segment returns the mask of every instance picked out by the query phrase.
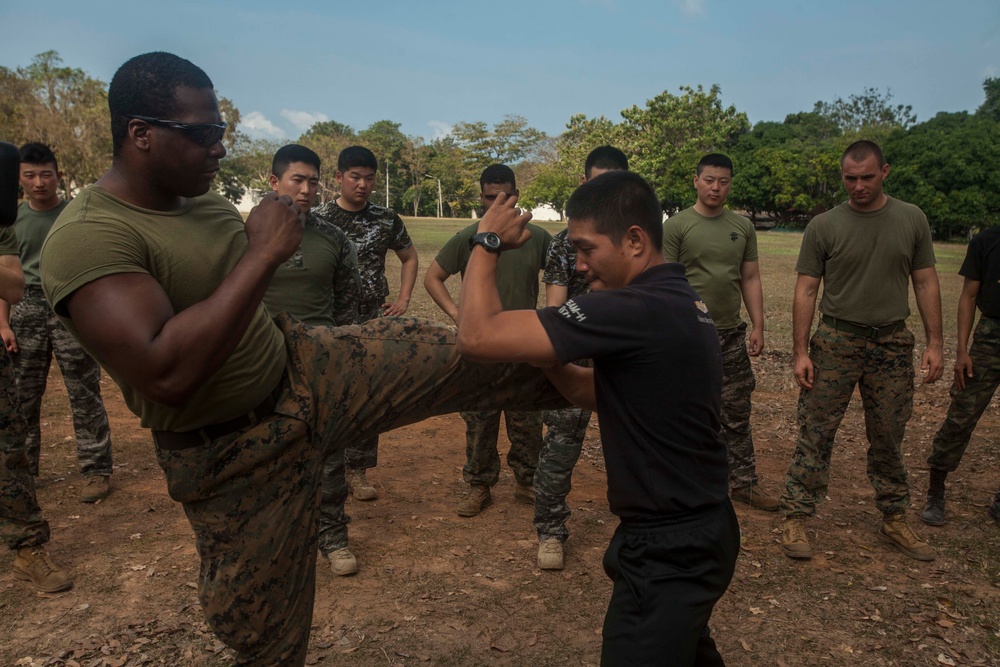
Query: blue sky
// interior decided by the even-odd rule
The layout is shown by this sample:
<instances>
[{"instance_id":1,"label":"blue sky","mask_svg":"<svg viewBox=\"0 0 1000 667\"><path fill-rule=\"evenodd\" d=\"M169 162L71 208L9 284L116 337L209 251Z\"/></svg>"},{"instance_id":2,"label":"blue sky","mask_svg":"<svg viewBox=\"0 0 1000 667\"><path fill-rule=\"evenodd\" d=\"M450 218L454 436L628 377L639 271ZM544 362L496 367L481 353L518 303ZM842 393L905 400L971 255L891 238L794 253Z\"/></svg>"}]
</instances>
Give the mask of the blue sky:
<instances>
[{"instance_id":1,"label":"blue sky","mask_svg":"<svg viewBox=\"0 0 1000 667\"><path fill-rule=\"evenodd\" d=\"M1000 3L996 0L832 0L743 0L511 0L501 3L396 1L291 3L207 0L166 3L49 0L41 3L4 3L0 11L0 66L26 66L35 53L56 49L65 62L107 82L124 59L146 51L167 49L205 68L221 94L233 99L244 118L244 129L259 137L295 138L315 120L336 120L360 130L383 118L401 123L404 133L432 138L459 121L499 121L506 114L524 115L532 126L555 136L572 114L603 115L618 122L621 110L683 85L721 85L724 103L747 113L751 121L781 120L789 113L810 110L815 102L859 93L868 86L891 90L896 103L911 104L921 121L941 111L973 110L982 102L982 81L989 76L1000 76Z\"/></svg>"}]
</instances>

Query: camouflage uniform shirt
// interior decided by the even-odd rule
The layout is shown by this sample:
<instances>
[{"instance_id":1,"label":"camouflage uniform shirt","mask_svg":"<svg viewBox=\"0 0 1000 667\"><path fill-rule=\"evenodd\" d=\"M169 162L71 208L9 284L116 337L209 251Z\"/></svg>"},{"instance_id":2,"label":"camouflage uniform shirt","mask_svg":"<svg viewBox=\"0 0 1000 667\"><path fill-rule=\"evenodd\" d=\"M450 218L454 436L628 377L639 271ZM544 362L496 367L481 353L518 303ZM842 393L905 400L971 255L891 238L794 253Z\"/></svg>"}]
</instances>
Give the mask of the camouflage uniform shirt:
<instances>
[{"instance_id":1,"label":"camouflage uniform shirt","mask_svg":"<svg viewBox=\"0 0 1000 667\"><path fill-rule=\"evenodd\" d=\"M576 252L568 241L568 229L564 229L554 236L548 250L542 283L568 287L568 298L572 298L586 293L590 291L589 285L581 273L576 272Z\"/></svg>"},{"instance_id":2,"label":"camouflage uniform shirt","mask_svg":"<svg viewBox=\"0 0 1000 667\"><path fill-rule=\"evenodd\" d=\"M383 303L390 292L385 274L385 258L388 250L401 251L411 248L412 242L401 218L392 210L368 202L361 211L347 211L332 201L313 209L314 215L342 229L357 247L358 265L361 281L361 300L363 312L366 304Z\"/></svg>"}]
</instances>

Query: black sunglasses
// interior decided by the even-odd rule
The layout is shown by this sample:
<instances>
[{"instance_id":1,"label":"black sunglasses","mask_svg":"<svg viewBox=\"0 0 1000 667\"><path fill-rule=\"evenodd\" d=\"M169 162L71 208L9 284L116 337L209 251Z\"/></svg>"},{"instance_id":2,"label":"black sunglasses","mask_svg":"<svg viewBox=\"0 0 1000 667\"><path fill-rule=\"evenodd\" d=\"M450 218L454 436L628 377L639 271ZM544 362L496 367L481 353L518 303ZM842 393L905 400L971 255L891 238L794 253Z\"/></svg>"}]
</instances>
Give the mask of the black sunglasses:
<instances>
[{"instance_id":1,"label":"black sunglasses","mask_svg":"<svg viewBox=\"0 0 1000 667\"><path fill-rule=\"evenodd\" d=\"M173 120L167 120L139 115L125 115L124 118L140 120L150 124L181 130L187 138L204 147L211 147L222 139L228 126L226 122L215 124L210 123L194 124L185 123Z\"/></svg>"}]
</instances>

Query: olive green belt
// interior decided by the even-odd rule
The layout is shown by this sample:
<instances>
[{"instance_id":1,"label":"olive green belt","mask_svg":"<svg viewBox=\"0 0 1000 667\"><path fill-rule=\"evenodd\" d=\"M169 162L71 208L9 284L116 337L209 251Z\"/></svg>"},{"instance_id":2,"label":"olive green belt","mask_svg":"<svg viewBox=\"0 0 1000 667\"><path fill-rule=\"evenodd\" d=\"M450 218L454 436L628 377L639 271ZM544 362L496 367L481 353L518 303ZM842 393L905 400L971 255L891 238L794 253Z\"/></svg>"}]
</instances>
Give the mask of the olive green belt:
<instances>
[{"instance_id":1,"label":"olive green belt","mask_svg":"<svg viewBox=\"0 0 1000 667\"><path fill-rule=\"evenodd\" d=\"M899 321L878 327L874 327L862 325L834 318L826 315L822 315L821 320L823 323L837 330L871 339L875 339L882 338L900 331L904 330L906 325L905 320Z\"/></svg>"}]
</instances>

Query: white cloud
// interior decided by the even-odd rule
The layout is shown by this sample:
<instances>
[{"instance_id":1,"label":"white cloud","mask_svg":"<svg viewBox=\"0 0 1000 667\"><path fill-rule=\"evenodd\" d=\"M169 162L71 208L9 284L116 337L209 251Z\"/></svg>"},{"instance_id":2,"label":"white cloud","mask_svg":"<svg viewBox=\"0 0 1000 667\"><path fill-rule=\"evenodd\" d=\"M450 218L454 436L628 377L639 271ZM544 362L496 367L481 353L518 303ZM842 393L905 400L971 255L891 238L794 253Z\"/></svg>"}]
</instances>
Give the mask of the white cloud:
<instances>
[{"instance_id":1,"label":"white cloud","mask_svg":"<svg viewBox=\"0 0 1000 667\"><path fill-rule=\"evenodd\" d=\"M328 116L324 113L285 109L280 110L280 115L290 122L298 129L303 131L308 129L317 122L323 122L329 120Z\"/></svg>"},{"instance_id":2,"label":"white cloud","mask_svg":"<svg viewBox=\"0 0 1000 667\"><path fill-rule=\"evenodd\" d=\"M431 120L427 124L432 130L431 140L441 139L451 134L454 126L443 121Z\"/></svg>"},{"instance_id":3,"label":"white cloud","mask_svg":"<svg viewBox=\"0 0 1000 667\"><path fill-rule=\"evenodd\" d=\"M242 118L240 124L254 135L264 135L274 137L281 137L285 135L285 132L272 123L264 114L258 111L251 111Z\"/></svg>"},{"instance_id":4,"label":"white cloud","mask_svg":"<svg viewBox=\"0 0 1000 667\"><path fill-rule=\"evenodd\" d=\"M699 16L703 14L705 10L705 0L675 0L682 13L690 17Z\"/></svg>"}]
</instances>

